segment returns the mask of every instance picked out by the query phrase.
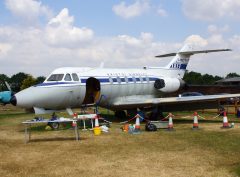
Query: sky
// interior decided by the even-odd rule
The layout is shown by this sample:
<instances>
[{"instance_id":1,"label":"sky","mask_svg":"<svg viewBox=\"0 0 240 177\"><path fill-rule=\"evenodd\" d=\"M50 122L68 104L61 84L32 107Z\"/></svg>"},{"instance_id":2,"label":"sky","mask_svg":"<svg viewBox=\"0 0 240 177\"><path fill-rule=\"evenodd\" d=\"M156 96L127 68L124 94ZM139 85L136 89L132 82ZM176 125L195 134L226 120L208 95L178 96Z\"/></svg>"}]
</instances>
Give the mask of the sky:
<instances>
[{"instance_id":1,"label":"sky","mask_svg":"<svg viewBox=\"0 0 240 177\"><path fill-rule=\"evenodd\" d=\"M47 76L55 69L59 67L98 67L104 61L104 67L115 67L126 68L133 67L140 68L144 66L165 66L172 58L160 59L153 56L172 52L176 52L186 43L191 44L195 50L206 49L230 48L234 51L217 53L194 55L191 59L187 68L190 71L198 72L221 76L226 76L227 73L233 72L240 73L240 15L239 11L240 7L240 0L200 0L196 1L188 0L126 0L121 1L113 0L67 0L1 0L0 6L0 72L10 76L19 72L24 72L36 76Z\"/></svg>"}]
</instances>

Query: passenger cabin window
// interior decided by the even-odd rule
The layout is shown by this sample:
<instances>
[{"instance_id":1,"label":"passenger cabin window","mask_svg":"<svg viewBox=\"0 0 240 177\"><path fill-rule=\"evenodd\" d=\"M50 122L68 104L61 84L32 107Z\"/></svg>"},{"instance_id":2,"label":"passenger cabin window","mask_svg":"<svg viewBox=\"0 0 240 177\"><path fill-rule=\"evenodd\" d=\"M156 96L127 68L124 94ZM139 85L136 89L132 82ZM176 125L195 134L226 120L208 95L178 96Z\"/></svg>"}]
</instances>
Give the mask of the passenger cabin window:
<instances>
[{"instance_id":1,"label":"passenger cabin window","mask_svg":"<svg viewBox=\"0 0 240 177\"><path fill-rule=\"evenodd\" d=\"M149 77L146 77L146 80L148 84L149 82Z\"/></svg>"},{"instance_id":2,"label":"passenger cabin window","mask_svg":"<svg viewBox=\"0 0 240 177\"><path fill-rule=\"evenodd\" d=\"M117 77L117 80L120 85L121 81L120 77Z\"/></svg>"},{"instance_id":3,"label":"passenger cabin window","mask_svg":"<svg viewBox=\"0 0 240 177\"><path fill-rule=\"evenodd\" d=\"M136 78L134 77L132 78L134 83L136 83Z\"/></svg>"},{"instance_id":4,"label":"passenger cabin window","mask_svg":"<svg viewBox=\"0 0 240 177\"><path fill-rule=\"evenodd\" d=\"M79 81L79 79L76 73L73 73L72 75L73 81Z\"/></svg>"},{"instance_id":5,"label":"passenger cabin window","mask_svg":"<svg viewBox=\"0 0 240 177\"><path fill-rule=\"evenodd\" d=\"M110 76L109 78L110 84L113 84L113 80Z\"/></svg>"},{"instance_id":6,"label":"passenger cabin window","mask_svg":"<svg viewBox=\"0 0 240 177\"><path fill-rule=\"evenodd\" d=\"M129 78L125 77L125 82L128 83L128 79Z\"/></svg>"},{"instance_id":7,"label":"passenger cabin window","mask_svg":"<svg viewBox=\"0 0 240 177\"><path fill-rule=\"evenodd\" d=\"M141 76L139 77L140 79L141 84L143 81L143 79Z\"/></svg>"},{"instance_id":8,"label":"passenger cabin window","mask_svg":"<svg viewBox=\"0 0 240 177\"><path fill-rule=\"evenodd\" d=\"M128 78L129 83L130 82L133 82L133 79L132 78Z\"/></svg>"},{"instance_id":9,"label":"passenger cabin window","mask_svg":"<svg viewBox=\"0 0 240 177\"><path fill-rule=\"evenodd\" d=\"M61 81L63 78L64 74L53 74L46 80L49 81Z\"/></svg>"},{"instance_id":10,"label":"passenger cabin window","mask_svg":"<svg viewBox=\"0 0 240 177\"><path fill-rule=\"evenodd\" d=\"M71 75L70 74L66 74L64 80L67 81L72 81Z\"/></svg>"}]
</instances>

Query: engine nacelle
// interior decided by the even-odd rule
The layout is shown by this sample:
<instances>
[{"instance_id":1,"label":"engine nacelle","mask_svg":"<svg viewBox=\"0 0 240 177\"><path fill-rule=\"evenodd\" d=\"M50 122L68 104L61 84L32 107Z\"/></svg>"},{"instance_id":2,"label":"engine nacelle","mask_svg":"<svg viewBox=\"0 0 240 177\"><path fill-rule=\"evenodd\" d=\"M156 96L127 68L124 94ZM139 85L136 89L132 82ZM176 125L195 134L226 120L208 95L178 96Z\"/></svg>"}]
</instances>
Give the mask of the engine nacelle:
<instances>
[{"instance_id":1,"label":"engine nacelle","mask_svg":"<svg viewBox=\"0 0 240 177\"><path fill-rule=\"evenodd\" d=\"M154 84L154 87L160 91L162 92L169 93L174 92L185 86L185 82L183 80L175 78L166 78L162 79L157 79Z\"/></svg>"}]
</instances>

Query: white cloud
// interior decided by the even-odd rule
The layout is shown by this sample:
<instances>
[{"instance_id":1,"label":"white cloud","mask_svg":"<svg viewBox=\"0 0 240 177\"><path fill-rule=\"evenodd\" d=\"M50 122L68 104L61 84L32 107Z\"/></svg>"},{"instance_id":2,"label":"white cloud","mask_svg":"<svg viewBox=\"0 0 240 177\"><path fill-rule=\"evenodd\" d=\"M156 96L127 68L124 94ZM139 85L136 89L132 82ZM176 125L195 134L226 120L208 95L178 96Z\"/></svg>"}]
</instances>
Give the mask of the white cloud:
<instances>
[{"instance_id":1,"label":"white cloud","mask_svg":"<svg viewBox=\"0 0 240 177\"><path fill-rule=\"evenodd\" d=\"M9 9L14 16L18 18L23 20L26 23L34 23L40 16L44 16L48 18L50 18L52 14L51 10L46 6L42 5L43 4L39 1L33 0L5 0L5 4L7 9Z\"/></svg>"},{"instance_id":2,"label":"white cloud","mask_svg":"<svg viewBox=\"0 0 240 177\"><path fill-rule=\"evenodd\" d=\"M240 15L239 11L240 5L240 1L238 0L220 0L222 1L216 0L204 0L198 1L186 0L182 0L182 8L185 15L189 18L195 20L212 21L225 17L235 19L240 19Z\"/></svg>"},{"instance_id":3,"label":"white cloud","mask_svg":"<svg viewBox=\"0 0 240 177\"><path fill-rule=\"evenodd\" d=\"M194 46L203 47L207 46L208 42L207 40L198 35L189 35L191 36L187 37L185 41L183 42L186 43L190 44Z\"/></svg>"},{"instance_id":4,"label":"white cloud","mask_svg":"<svg viewBox=\"0 0 240 177\"><path fill-rule=\"evenodd\" d=\"M87 42L92 39L94 34L93 30L90 29L85 27L80 28L76 27L73 25L74 21L74 17L73 16L69 16L68 9L64 8L56 17L51 19L46 27L45 32L45 37L46 41L52 45L63 47L79 47L76 45L80 45L83 42Z\"/></svg>"},{"instance_id":5,"label":"white cloud","mask_svg":"<svg viewBox=\"0 0 240 177\"><path fill-rule=\"evenodd\" d=\"M208 40L210 44L215 45L215 44L218 45L225 42L224 41L224 40L222 35L220 34L213 34L215 35L211 35Z\"/></svg>"},{"instance_id":6,"label":"white cloud","mask_svg":"<svg viewBox=\"0 0 240 177\"><path fill-rule=\"evenodd\" d=\"M168 15L168 14L165 9L161 8L160 7L157 11L158 15L159 15L163 17L169 16Z\"/></svg>"},{"instance_id":7,"label":"white cloud","mask_svg":"<svg viewBox=\"0 0 240 177\"><path fill-rule=\"evenodd\" d=\"M230 27L227 25L222 26L224 27L219 27L215 25L211 24L213 25L209 25L208 28L208 32L212 34L217 34L226 32L230 30Z\"/></svg>"},{"instance_id":8,"label":"white cloud","mask_svg":"<svg viewBox=\"0 0 240 177\"><path fill-rule=\"evenodd\" d=\"M48 25L54 26L58 27L56 26L61 26L68 27L72 25L74 21L74 17L73 16L69 16L69 13L67 8L63 8L65 9L62 9L60 13L55 17L51 19L50 20L48 23Z\"/></svg>"},{"instance_id":9,"label":"white cloud","mask_svg":"<svg viewBox=\"0 0 240 177\"><path fill-rule=\"evenodd\" d=\"M6 56L8 52L12 49L12 46L10 44L4 43L0 43L0 58Z\"/></svg>"},{"instance_id":10,"label":"white cloud","mask_svg":"<svg viewBox=\"0 0 240 177\"><path fill-rule=\"evenodd\" d=\"M114 5L112 9L116 15L117 15L123 18L127 19L136 17L141 15L146 12L150 9L150 5L149 5L148 1L144 0L139 0L134 3L130 5L126 5L126 3L124 2L119 3L121 4Z\"/></svg>"}]
</instances>

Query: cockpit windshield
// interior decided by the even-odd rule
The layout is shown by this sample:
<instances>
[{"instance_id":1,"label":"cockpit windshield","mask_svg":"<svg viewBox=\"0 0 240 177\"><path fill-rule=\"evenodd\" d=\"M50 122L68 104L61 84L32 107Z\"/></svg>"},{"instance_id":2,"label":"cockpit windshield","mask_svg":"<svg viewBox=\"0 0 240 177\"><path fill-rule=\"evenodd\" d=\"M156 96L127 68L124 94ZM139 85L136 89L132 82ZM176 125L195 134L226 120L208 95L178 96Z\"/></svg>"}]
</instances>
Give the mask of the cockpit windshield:
<instances>
[{"instance_id":1,"label":"cockpit windshield","mask_svg":"<svg viewBox=\"0 0 240 177\"><path fill-rule=\"evenodd\" d=\"M53 74L46 80L49 81L61 81L63 78L64 74Z\"/></svg>"}]
</instances>

